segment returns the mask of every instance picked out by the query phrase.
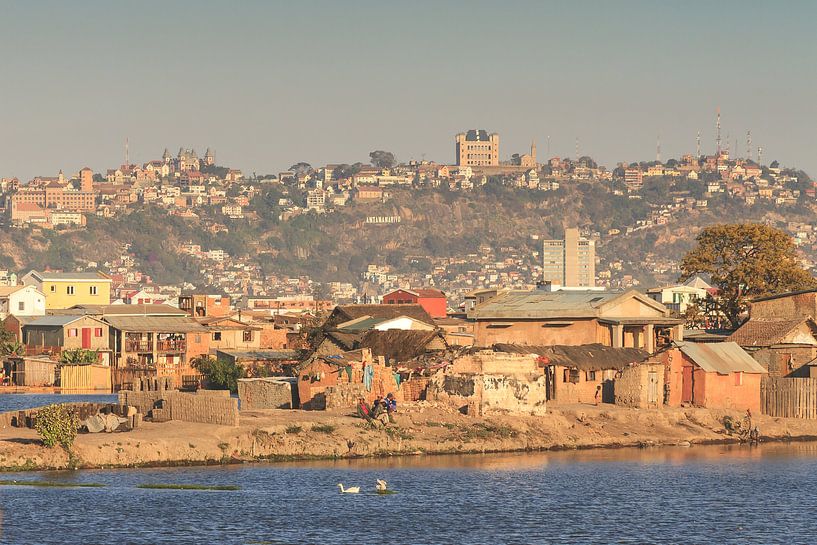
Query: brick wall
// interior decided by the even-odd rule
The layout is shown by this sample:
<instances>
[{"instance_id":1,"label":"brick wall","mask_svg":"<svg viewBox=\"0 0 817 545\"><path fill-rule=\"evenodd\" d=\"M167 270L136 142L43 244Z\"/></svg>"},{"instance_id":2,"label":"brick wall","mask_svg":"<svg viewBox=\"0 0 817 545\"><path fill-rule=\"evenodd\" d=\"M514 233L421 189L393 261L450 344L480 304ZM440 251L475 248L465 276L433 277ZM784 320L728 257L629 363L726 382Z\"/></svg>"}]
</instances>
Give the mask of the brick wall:
<instances>
[{"instance_id":1,"label":"brick wall","mask_svg":"<svg viewBox=\"0 0 817 545\"><path fill-rule=\"evenodd\" d=\"M162 406L161 415L172 420L230 426L238 426L239 419L238 400L230 397L228 391L216 391L200 390L195 393L186 393L171 391L161 391L141 392L123 391L119 393L119 404L124 405L136 406L139 413L149 414L160 400Z\"/></svg>"},{"instance_id":2,"label":"brick wall","mask_svg":"<svg viewBox=\"0 0 817 545\"><path fill-rule=\"evenodd\" d=\"M267 379L242 379L238 381L238 393L242 410L265 409L289 409L293 408L293 385L289 382L271 378Z\"/></svg>"}]
</instances>

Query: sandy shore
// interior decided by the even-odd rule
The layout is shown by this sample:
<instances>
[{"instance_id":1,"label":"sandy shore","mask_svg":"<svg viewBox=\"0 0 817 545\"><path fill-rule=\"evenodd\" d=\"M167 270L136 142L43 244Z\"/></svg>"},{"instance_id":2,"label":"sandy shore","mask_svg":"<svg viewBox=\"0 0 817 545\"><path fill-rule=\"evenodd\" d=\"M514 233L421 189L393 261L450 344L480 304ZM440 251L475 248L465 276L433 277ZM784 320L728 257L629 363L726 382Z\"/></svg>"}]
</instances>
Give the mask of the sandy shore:
<instances>
[{"instance_id":1,"label":"sandy shore","mask_svg":"<svg viewBox=\"0 0 817 545\"><path fill-rule=\"evenodd\" d=\"M721 421L727 413L740 421L742 413L694 408L668 409L631 409L608 405L597 407L586 405L552 406L546 416L495 416L480 418L465 416L447 406L420 403L402 406L395 424L386 428L373 429L348 413L275 410L242 412L239 428L178 422L146 423L133 432L106 434L81 434L74 443L72 460L62 448L48 449L41 446L35 430L6 428L0 430L0 471L81 468L97 468L216 464L249 461L435 454L534 451L544 450L700 444L737 441L736 437L728 435ZM755 418L764 441L817 440L817 421L760 416Z\"/></svg>"}]
</instances>

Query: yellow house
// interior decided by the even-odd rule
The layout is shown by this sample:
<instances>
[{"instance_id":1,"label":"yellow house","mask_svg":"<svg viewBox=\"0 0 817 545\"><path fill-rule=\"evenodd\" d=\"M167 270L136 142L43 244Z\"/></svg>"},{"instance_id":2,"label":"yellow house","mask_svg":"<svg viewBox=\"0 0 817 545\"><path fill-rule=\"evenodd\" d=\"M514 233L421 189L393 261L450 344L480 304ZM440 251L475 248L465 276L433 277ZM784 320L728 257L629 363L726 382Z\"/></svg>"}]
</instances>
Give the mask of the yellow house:
<instances>
[{"instance_id":1,"label":"yellow house","mask_svg":"<svg viewBox=\"0 0 817 545\"><path fill-rule=\"evenodd\" d=\"M112 281L110 277L100 272L61 273L43 272L33 270L22 277L23 284L33 286L45 294L46 310L71 308L76 305L106 305L110 304L111 287Z\"/></svg>"}]
</instances>

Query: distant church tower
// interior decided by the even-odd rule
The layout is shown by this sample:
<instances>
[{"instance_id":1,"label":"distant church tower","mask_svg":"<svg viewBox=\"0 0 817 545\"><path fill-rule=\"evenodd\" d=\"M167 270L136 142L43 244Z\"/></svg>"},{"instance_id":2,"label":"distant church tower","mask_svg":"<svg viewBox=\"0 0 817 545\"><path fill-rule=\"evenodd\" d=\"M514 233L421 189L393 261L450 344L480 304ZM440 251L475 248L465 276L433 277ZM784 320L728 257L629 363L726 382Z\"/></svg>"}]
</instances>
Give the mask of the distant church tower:
<instances>
[{"instance_id":1,"label":"distant church tower","mask_svg":"<svg viewBox=\"0 0 817 545\"><path fill-rule=\"evenodd\" d=\"M531 150L530 154L534 164L538 163L537 162L536 153L536 145L535 140L532 140L531 145Z\"/></svg>"},{"instance_id":2,"label":"distant church tower","mask_svg":"<svg viewBox=\"0 0 817 545\"><path fill-rule=\"evenodd\" d=\"M208 147L205 154L204 159L204 164L210 166L214 166L215 164L215 153Z\"/></svg>"}]
</instances>

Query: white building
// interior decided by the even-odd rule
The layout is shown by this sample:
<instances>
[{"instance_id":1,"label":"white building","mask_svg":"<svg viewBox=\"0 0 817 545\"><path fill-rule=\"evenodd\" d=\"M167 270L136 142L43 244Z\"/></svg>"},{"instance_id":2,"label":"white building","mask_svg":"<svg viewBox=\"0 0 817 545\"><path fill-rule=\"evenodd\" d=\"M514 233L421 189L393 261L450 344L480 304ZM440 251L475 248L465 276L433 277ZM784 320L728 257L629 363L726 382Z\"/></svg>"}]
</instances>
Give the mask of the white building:
<instances>
[{"instance_id":1,"label":"white building","mask_svg":"<svg viewBox=\"0 0 817 545\"><path fill-rule=\"evenodd\" d=\"M5 319L8 315L12 314L16 316L41 316L45 315L45 297L43 293L33 286L28 286L21 285L17 286L4 286L0 287L0 319Z\"/></svg>"}]
</instances>

